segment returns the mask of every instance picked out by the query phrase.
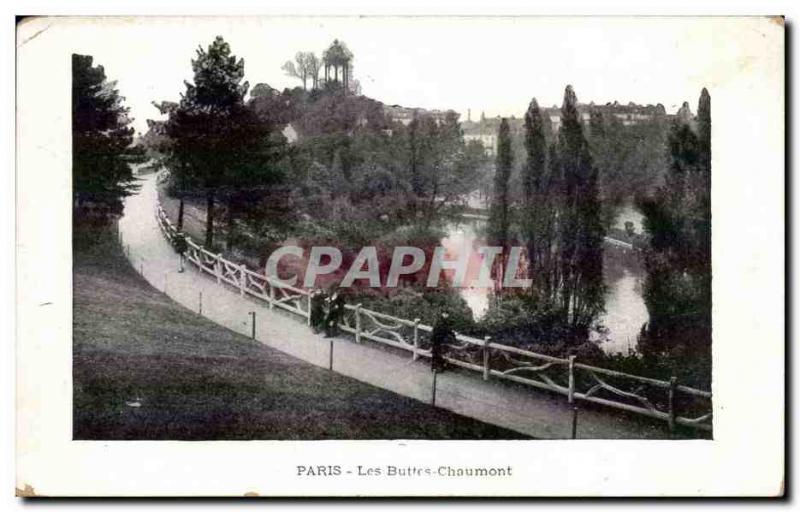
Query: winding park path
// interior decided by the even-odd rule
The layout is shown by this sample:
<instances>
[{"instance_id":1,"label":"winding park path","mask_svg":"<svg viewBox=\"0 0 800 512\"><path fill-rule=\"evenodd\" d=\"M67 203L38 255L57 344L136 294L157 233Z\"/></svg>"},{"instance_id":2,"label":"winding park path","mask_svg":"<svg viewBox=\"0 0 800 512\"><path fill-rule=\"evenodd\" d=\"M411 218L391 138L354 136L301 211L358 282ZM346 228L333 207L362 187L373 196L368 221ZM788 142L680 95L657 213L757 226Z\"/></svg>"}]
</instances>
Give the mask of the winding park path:
<instances>
[{"instance_id":1,"label":"winding park path","mask_svg":"<svg viewBox=\"0 0 800 512\"><path fill-rule=\"evenodd\" d=\"M141 191L126 199L124 215L119 222L120 238L130 262L152 286L165 293L173 300L222 326L247 336L252 336L255 317L255 339L265 345L324 368L332 367L333 371L369 384L428 403L433 400L433 377L426 359L414 361L409 357L369 343L358 344L346 337L329 340L313 333L306 324L221 284L188 264L184 273L179 273L178 257L159 229L154 212L157 201L156 176L143 176ZM562 439L571 437L573 416L572 408L563 397L505 382L487 381L459 371L451 371L438 375L436 380L435 405L459 414L520 432L535 438ZM621 439L670 438L664 426L612 410L581 407L577 417L577 437L584 439Z\"/></svg>"}]
</instances>

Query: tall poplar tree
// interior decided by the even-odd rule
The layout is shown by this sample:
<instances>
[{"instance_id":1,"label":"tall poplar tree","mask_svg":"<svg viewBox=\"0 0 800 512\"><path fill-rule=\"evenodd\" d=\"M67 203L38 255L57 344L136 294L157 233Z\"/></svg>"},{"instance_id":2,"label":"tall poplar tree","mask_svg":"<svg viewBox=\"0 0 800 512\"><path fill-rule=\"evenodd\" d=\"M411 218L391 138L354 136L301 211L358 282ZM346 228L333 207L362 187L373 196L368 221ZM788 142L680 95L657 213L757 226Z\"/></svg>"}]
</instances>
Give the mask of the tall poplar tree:
<instances>
[{"instance_id":1,"label":"tall poplar tree","mask_svg":"<svg viewBox=\"0 0 800 512\"><path fill-rule=\"evenodd\" d=\"M558 136L557 148L561 179L561 210L559 216L559 301L565 323L570 326L579 337L583 336L604 306L604 290L602 268L604 230L602 225L598 183L598 171L593 165L587 141L585 137L577 108L577 98L572 87L567 85L561 110L561 126Z\"/></svg>"},{"instance_id":2,"label":"tall poplar tree","mask_svg":"<svg viewBox=\"0 0 800 512\"><path fill-rule=\"evenodd\" d=\"M524 119L526 160L522 171L523 199L522 231L525 238L528 258L528 276L534 280L534 292L541 299L547 299L550 291L548 275L550 271L550 257L554 240L554 197L557 185L547 164L547 146L544 121L542 113L535 98L530 103Z\"/></svg>"},{"instance_id":3,"label":"tall poplar tree","mask_svg":"<svg viewBox=\"0 0 800 512\"><path fill-rule=\"evenodd\" d=\"M510 129L507 119L503 118L499 127L493 193L493 199L491 204L488 225L488 237L490 245L502 247L505 252L509 242L510 206L509 184L513 163ZM501 267L504 258L500 258Z\"/></svg>"}]
</instances>

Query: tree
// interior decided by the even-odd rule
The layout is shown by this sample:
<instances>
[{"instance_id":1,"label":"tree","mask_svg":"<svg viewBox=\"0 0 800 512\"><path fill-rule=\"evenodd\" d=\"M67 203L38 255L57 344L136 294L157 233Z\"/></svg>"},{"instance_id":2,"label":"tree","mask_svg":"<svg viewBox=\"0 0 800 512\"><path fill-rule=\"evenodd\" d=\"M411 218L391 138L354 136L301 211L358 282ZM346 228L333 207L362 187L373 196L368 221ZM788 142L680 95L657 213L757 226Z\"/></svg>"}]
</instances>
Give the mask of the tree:
<instances>
[{"instance_id":1,"label":"tree","mask_svg":"<svg viewBox=\"0 0 800 512\"><path fill-rule=\"evenodd\" d=\"M710 137L711 133L710 100L707 90L703 88L698 107L698 115L694 122L688 114L678 119L671 128L668 137L669 169L663 184L651 198L643 201L642 208L645 215L644 226L650 241L645 257L646 276L644 295L650 319L639 346L652 353L680 353L710 358L711 328L711 214L710 210L711 160Z\"/></svg>"},{"instance_id":2,"label":"tree","mask_svg":"<svg viewBox=\"0 0 800 512\"><path fill-rule=\"evenodd\" d=\"M309 52L306 54L306 58L307 74L311 77L312 81L312 87L314 90L318 89L319 76L322 66L322 62L320 58L316 56L313 52Z\"/></svg>"},{"instance_id":3,"label":"tree","mask_svg":"<svg viewBox=\"0 0 800 512\"><path fill-rule=\"evenodd\" d=\"M242 81L244 76L244 61L232 55L229 46L219 35L207 49L199 48L192 64L195 83L185 83L186 91L177 105L161 104L161 110L168 114L166 132L171 141L172 172L182 187L197 191L206 197L206 247L213 248L215 215L218 201L223 200L228 204L229 228L237 204L245 204L253 190L273 183L280 174L274 163L280 158L282 141L274 136L272 126L262 121L255 112L243 103L249 84Z\"/></svg>"},{"instance_id":4,"label":"tree","mask_svg":"<svg viewBox=\"0 0 800 512\"><path fill-rule=\"evenodd\" d=\"M295 56L295 62L289 61L285 62L282 68L287 75L298 79L302 81L304 90L307 90L307 82L310 77L312 80L312 88L316 89L317 85L320 68L320 59L312 52L297 52Z\"/></svg>"},{"instance_id":5,"label":"tree","mask_svg":"<svg viewBox=\"0 0 800 512\"><path fill-rule=\"evenodd\" d=\"M528 268L528 276L536 281L535 291L541 294L548 294L549 257L552 251L553 235L553 197L556 185L548 174L547 159L547 146L543 116L535 98L530 103L524 119L526 159L522 177L523 187L523 233L527 242Z\"/></svg>"},{"instance_id":6,"label":"tree","mask_svg":"<svg viewBox=\"0 0 800 512\"><path fill-rule=\"evenodd\" d=\"M442 209L474 190L479 178L478 174L482 160L474 145L468 147L464 141L458 114L452 111L447 111L441 123L431 122L426 123L427 140L425 146L427 154L425 160L426 169L424 173L426 184L427 204L426 225L430 225L438 216Z\"/></svg>"},{"instance_id":7,"label":"tree","mask_svg":"<svg viewBox=\"0 0 800 512\"><path fill-rule=\"evenodd\" d=\"M500 124L498 132L497 152L493 193L493 199L491 204L488 225L488 235L489 245L502 247L504 252L508 246L509 240L510 208L509 182L513 165L513 159L510 130L507 119L503 118ZM504 258L500 258L499 265L502 269Z\"/></svg>"},{"instance_id":8,"label":"tree","mask_svg":"<svg viewBox=\"0 0 800 512\"><path fill-rule=\"evenodd\" d=\"M598 314L603 311L604 295L602 263L604 230L602 224L598 185L598 171L593 165L588 145L577 109L577 98L571 86L567 86L561 110L561 127L558 134L557 150L561 178L563 182L561 193L563 202L559 218L559 245L560 253L559 272L560 286L558 290L561 311L566 323L572 328L577 336L583 337Z\"/></svg>"},{"instance_id":9,"label":"tree","mask_svg":"<svg viewBox=\"0 0 800 512\"><path fill-rule=\"evenodd\" d=\"M132 121L128 116L129 109L125 106L114 81L109 82L102 66L93 66L93 56L72 54L72 119L73 179L73 208L76 221L92 219L104 222L110 217L122 213L122 199L137 189L129 163L142 158L142 152L132 147L134 130L129 126Z\"/></svg>"},{"instance_id":10,"label":"tree","mask_svg":"<svg viewBox=\"0 0 800 512\"><path fill-rule=\"evenodd\" d=\"M465 144L458 113L451 111L446 112L443 118L438 119L429 113L419 113L415 111L407 127L398 127L407 157L400 160L403 165L401 171L412 195L409 202L411 214L423 220L424 225L429 227L444 209L457 204L466 195L475 189L480 178L479 173L485 163L483 147L475 144Z\"/></svg>"}]
</instances>

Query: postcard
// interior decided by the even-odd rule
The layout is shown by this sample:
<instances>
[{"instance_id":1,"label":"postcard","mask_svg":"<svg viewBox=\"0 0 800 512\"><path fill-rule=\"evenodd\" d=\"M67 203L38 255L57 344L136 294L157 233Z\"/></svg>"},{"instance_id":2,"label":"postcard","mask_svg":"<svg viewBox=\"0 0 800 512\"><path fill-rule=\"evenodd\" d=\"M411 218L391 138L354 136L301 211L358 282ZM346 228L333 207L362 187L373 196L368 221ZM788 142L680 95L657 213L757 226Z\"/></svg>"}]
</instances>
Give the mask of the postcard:
<instances>
[{"instance_id":1,"label":"postcard","mask_svg":"<svg viewBox=\"0 0 800 512\"><path fill-rule=\"evenodd\" d=\"M40 17L20 18L17 25L17 495L25 496L780 496L784 477L784 19L774 17L315 17L307 16L191 17Z\"/></svg>"}]
</instances>

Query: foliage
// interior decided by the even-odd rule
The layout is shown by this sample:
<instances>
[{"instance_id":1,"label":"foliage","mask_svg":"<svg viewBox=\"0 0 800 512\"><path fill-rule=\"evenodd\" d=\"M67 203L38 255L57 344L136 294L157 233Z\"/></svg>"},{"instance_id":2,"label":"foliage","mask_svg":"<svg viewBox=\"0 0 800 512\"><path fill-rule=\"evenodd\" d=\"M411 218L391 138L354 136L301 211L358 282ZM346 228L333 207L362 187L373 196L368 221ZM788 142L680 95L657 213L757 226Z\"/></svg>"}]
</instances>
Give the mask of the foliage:
<instances>
[{"instance_id":1,"label":"foliage","mask_svg":"<svg viewBox=\"0 0 800 512\"><path fill-rule=\"evenodd\" d=\"M421 115L408 126L388 120L381 103L365 97L343 96L335 92L319 91L315 93L293 96L291 103L296 116L292 123L299 135L291 151L289 180L294 186L293 205L308 218L299 229L311 228L316 224L325 224L313 228L315 232L326 231L336 240L369 241L391 232L401 225L417 224L431 229L452 210L459 207L462 196L473 190L485 158L480 147L464 143L457 115L452 112L439 121L428 115Z\"/></svg>"},{"instance_id":2,"label":"foliage","mask_svg":"<svg viewBox=\"0 0 800 512\"><path fill-rule=\"evenodd\" d=\"M570 349L586 341L586 332L580 329L576 329L563 321L563 313L558 305L546 302L529 293L516 292L512 293L495 294L490 300L489 310L480 323L481 330L506 344L527 347L538 352L562 356Z\"/></svg>"},{"instance_id":3,"label":"foliage","mask_svg":"<svg viewBox=\"0 0 800 512\"><path fill-rule=\"evenodd\" d=\"M414 168L409 178L416 215L428 226L442 215L447 208L457 202L476 187L484 154L474 145L465 145L457 114L452 112L447 112L443 120L438 122L429 115L423 115L416 118L416 126L409 125L409 161L413 161Z\"/></svg>"},{"instance_id":4,"label":"foliage","mask_svg":"<svg viewBox=\"0 0 800 512\"><path fill-rule=\"evenodd\" d=\"M601 112L596 109L591 112L587 139L590 145L592 157L599 171L599 185L602 201L603 223L606 228L611 227L617 212L620 207L641 197L649 196L662 180L667 166L664 150L668 129L666 117L659 108L651 118L626 125L615 115Z\"/></svg>"},{"instance_id":5,"label":"foliage","mask_svg":"<svg viewBox=\"0 0 800 512\"><path fill-rule=\"evenodd\" d=\"M93 56L72 54L72 122L73 178L73 202L75 222L90 220L104 223L112 216L122 214L122 199L137 189L129 163L141 161L143 156L141 149L132 146L134 129L129 126L132 121L128 116L129 109L125 106L114 81L108 81L102 66L93 66Z\"/></svg>"},{"instance_id":6,"label":"foliage","mask_svg":"<svg viewBox=\"0 0 800 512\"><path fill-rule=\"evenodd\" d=\"M707 91L703 88L695 126L681 120L676 121L671 128L668 139L670 167L664 183L651 198L643 201L641 208L645 215L645 228L650 237L650 245L645 255L645 265L647 272L644 295L650 316L650 321L640 341L642 349L652 353L691 354L710 359L711 329L711 222L710 199L711 170L710 163L710 98Z\"/></svg>"}]
</instances>

